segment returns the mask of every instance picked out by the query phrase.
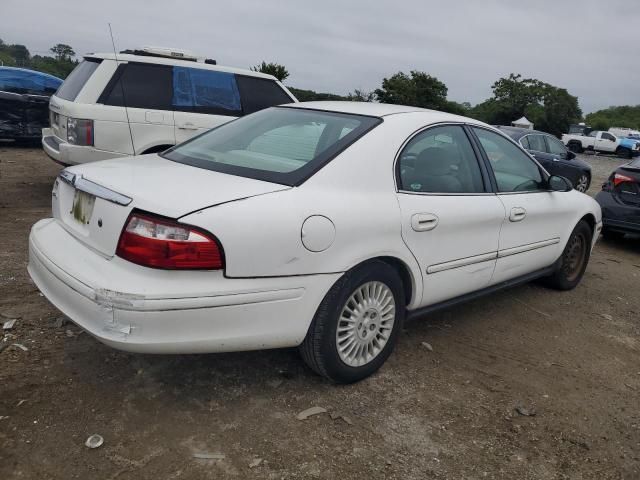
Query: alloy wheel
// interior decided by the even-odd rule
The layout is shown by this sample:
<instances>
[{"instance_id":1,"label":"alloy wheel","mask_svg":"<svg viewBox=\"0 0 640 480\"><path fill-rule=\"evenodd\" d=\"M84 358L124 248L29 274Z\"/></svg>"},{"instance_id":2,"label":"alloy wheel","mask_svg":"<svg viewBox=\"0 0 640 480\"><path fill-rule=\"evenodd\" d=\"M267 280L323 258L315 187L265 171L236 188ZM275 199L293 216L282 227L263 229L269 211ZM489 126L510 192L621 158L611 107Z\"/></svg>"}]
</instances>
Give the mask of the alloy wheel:
<instances>
[{"instance_id":1,"label":"alloy wheel","mask_svg":"<svg viewBox=\"0 0 640 480\"><path fill-rule=\"evenodd\" d=\"M586 192L589 186L589 180L588 175L584 174L579 177L579 178L576 184L575 189L581 192Z\"/></svg>"}]
</instances>

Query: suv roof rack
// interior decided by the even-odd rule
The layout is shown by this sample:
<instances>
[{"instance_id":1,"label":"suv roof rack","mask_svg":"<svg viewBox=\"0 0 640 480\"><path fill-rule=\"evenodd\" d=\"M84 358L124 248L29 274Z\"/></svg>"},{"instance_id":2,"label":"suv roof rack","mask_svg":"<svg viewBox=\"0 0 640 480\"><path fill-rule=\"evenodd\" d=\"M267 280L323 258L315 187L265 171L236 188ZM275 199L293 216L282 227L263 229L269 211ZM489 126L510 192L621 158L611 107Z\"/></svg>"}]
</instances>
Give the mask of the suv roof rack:
<instances>
[{"instance_id":1,"label":"suv roof rack","mask_svg":"<svg viewBox=\"0 0 640 480\"><path fill-rule=\"evenodd\" d=\"M181 49L161 47L148 47L148 46L141 49L127 49L120 52L121 53L141 56L145 56L177 59L187 61L197 62L199 61L208 64L216 65L217 64L216 60L210 59L203 59L190 51Z\"/></svg>"}]
</instances>

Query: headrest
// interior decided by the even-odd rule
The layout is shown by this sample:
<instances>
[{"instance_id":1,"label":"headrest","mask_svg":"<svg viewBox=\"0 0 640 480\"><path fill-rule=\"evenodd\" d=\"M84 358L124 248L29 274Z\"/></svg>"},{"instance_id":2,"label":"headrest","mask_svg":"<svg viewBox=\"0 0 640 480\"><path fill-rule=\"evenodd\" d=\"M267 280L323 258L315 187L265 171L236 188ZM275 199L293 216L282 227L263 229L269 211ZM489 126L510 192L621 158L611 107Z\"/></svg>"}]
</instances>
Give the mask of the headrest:
<instances>
[{"instance_id":1,"label":"headrest","mask_svg":"<svg viewBox=\"0 0 640 480\"><path fill-rule=\"evenodd\" d=\"M454 166L458 164L458 159L456 153L452 150L441 147L430 147L422 151L418 156L416 160L415 173L421 176L436 176L451 175L454 171Z\"/></svg>"}]
</instances>

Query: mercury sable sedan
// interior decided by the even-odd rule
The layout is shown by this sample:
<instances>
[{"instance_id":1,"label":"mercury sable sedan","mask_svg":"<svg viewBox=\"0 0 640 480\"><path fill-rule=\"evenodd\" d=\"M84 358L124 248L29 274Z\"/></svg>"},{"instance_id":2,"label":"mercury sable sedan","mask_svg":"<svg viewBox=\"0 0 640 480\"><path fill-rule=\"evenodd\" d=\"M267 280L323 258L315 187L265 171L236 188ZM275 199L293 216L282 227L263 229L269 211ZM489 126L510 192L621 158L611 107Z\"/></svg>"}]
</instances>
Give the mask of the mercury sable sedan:
<instances>
[{"instance_id":1,"label":"mercury sable sedan","mask_svg":"<svg viewBox=\"0 0 640 480\"><path fill-rule=\"evenodd\" d=\"M564 177L551 176L516 143L496 129L472 119L411 107L367 103L313 102L266 109L214 129L163 153L103 161L64 169L53 185L53 217L34 224L30 237L29 273L43 294L71 320L109 346L133 352L164 353L218 352L299 346L302 356L312 369L335 382L354 382L375 372L390 355L406 315L413 317L498 289L539 278L554 289L572 289L580 282L602 225L600 206L591 198L572 189Z\"/></svg>"}]
</instances>

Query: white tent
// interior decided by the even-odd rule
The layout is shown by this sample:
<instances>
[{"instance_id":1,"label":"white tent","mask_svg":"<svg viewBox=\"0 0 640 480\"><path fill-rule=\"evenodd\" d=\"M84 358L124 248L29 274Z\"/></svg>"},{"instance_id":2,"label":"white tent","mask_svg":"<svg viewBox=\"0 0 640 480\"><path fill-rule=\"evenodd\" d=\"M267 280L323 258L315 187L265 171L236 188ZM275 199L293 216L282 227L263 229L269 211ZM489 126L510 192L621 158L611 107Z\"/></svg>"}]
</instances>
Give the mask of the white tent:
<instances>
[{"instance_id":1,"label":"white tent","mask_svg":"<svg viewBox=\"0 0 640 480\"><path fill-rule=\"evenodd\" d=\"M529 129L533 130L534 126L534 124L529 121L525 116L524 116L519 119L512 122L512 126L516 127Z\"/></svg>"}]
</instances>

